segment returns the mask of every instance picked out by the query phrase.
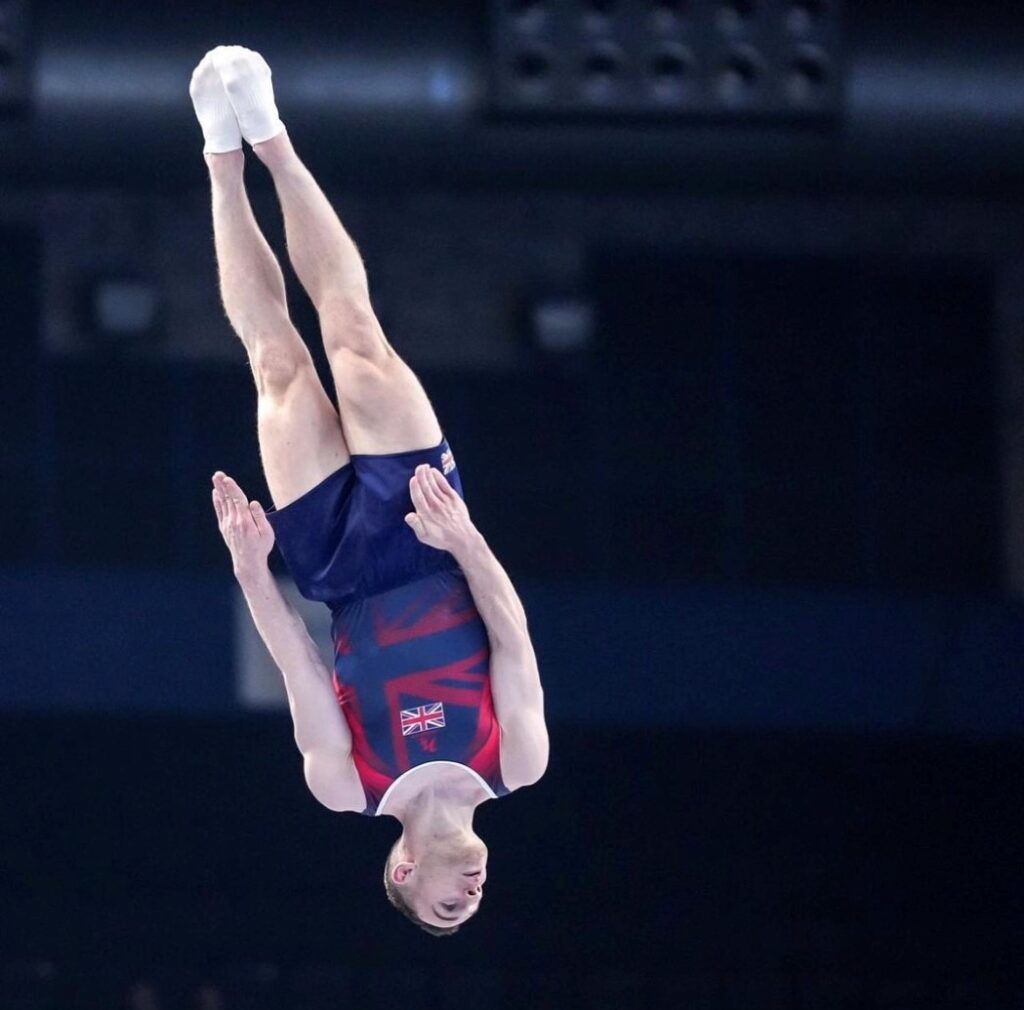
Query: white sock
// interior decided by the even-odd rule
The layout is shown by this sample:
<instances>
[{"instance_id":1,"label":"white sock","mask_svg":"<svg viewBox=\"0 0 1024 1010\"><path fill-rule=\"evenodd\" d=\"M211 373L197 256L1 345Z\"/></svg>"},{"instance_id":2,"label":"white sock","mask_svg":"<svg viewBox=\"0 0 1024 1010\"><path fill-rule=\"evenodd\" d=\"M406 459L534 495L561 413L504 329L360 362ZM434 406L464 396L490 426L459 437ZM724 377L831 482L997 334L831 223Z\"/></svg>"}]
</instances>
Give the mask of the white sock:
<instances>
[{"instance_id":1,"label":"white sock","mask_svg":"<svg viewBox=\"0 0 1024 1010\"><path fill-rule=\"evenodd\" d=\"M275 103L270 68L260 54L240 46L219 47L213 51L214 64L225 88L243 137L251 144L257 144L270 139L285 130Z\"/></svg>"},{"instance_id":2,"label":"white sock","mask_svg":"<svg viewBox=\"0 0 1024 1010\"><path fill-rule=\"evenodd\" d=\"M224 87L214 65L212 51L207 53L194 70L189 89L196 115L201 126L204 138L204 153L221 153L242 149L242 138L238 123Z\"/></svg>"}]
</instances>

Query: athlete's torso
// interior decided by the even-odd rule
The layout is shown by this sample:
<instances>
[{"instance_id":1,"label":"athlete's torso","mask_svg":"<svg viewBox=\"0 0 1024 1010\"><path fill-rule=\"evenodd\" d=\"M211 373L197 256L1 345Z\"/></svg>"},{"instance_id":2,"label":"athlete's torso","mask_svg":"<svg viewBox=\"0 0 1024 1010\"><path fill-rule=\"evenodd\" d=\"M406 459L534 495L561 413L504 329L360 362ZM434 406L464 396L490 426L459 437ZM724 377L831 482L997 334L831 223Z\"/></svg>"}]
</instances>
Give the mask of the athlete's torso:
<instances>
[{"instance_id":1,"label":"athlete's torso","mask_svg":"<svg viewBox=\"0 0 1024 1010\"><path fill-rule=\"evenodd\" d=\"M463 575L455 570L440 572L380 594L347 604L334 613L335 669L334 685L353 736L353 757L367 798L367 814L375 813L385 792L396 779L413 767L433 761L451 761L470 767L497 796L507 793L500 776L500 731L494 712L489 679L489 649L486 629L478 614Z\"/></svg>"}]
</instances>

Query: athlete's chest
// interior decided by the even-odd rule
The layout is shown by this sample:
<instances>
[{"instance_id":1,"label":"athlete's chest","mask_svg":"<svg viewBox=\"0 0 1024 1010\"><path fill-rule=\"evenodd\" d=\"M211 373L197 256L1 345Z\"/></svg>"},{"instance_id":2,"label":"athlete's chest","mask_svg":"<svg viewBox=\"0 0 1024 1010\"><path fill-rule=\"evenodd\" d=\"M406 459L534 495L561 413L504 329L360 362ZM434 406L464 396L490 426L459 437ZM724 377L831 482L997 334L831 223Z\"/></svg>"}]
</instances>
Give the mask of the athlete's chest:
<instances>
[{"instance_id":1,"label":"athlete's chest","mask_svg":"<svg viewBox=\"0 0 1024 1010\"><path fill-rule=\"evenodd\" d=\"M379 677L357 675L353 682L338 681L341 699L355 739L386 766L398 769L409 768L423 761L443 759L462 760L491 735L494 718L488 671L488 653L486 648L456 664Z\"/></svg>"}]
</instances>

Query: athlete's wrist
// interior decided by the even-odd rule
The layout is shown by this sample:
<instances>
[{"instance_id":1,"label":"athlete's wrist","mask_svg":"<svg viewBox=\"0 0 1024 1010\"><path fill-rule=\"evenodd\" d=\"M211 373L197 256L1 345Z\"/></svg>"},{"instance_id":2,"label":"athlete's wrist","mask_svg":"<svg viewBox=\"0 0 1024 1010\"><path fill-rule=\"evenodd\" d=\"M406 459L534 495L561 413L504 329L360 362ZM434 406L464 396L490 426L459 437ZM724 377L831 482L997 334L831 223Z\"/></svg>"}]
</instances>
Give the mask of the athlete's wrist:
<instances>
[{"instance_id":1,"label":"athlete's wrist","mask_svg":"<svg viewBox=\"0 0 1024 1010\"><path fill-rule=\"evenodd\" d=\"M262 588L272 577L268 565L265 561L250 561L234 564L234 576L243 590Z\"/></svg>"},{"instance_id":2,"label":"athlete's wrist","mask_svg":"<svg viewBox=\"0 0 1024 1010\"><path fill-rule=\"evenodd\" d=\"M450 552L462 568L471 565L487 552L487 545L482 534L471 524L461 532Z\"/></svg>"}]
</instances>

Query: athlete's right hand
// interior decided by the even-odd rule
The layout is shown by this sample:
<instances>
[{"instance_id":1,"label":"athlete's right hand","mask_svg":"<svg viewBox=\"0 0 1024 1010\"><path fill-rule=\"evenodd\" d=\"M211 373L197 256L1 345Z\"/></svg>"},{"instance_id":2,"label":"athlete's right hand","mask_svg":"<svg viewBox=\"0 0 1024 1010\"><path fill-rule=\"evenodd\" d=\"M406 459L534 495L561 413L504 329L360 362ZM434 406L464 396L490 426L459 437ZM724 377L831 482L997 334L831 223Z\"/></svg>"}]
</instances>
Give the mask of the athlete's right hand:
<instances>
[{"instance_id":1,"label":"athlete's right hand","mask_svg":"<svg viewBox=\"0 0 1024 1010\"><path fill-rule=\"evenodd\" d=\"M266 571L267 557L275 541L274 533L259 502L248 500L237 483L223 472L219 471L213 475L213 503L221 534L231 554L235 576L240 578Z\"/></svg>"}]
</instances>

